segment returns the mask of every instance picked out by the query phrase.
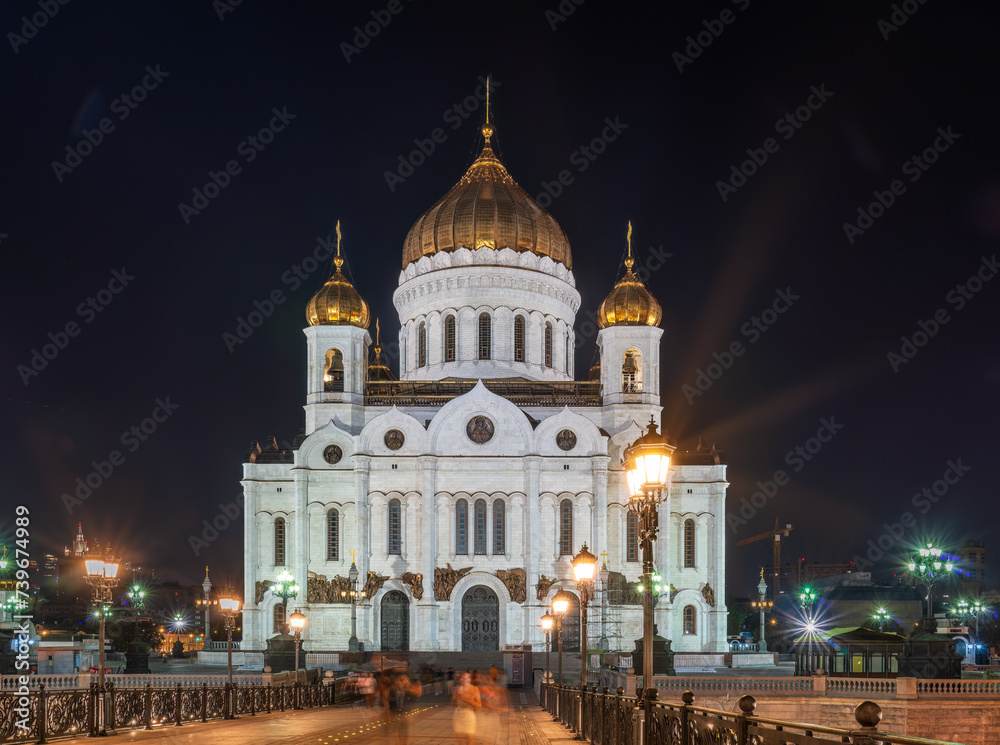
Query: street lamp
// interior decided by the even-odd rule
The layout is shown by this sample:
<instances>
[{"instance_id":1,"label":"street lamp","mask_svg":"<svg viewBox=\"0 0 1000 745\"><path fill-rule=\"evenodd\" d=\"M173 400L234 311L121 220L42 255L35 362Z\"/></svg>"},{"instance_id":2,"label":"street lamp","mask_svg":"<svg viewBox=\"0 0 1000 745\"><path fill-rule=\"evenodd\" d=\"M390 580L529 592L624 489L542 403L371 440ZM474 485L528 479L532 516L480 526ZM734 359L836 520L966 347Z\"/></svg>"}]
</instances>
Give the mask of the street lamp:
<instances>
[{"instance_id":1,"label":"street lamp","mask_svg":"<svg viewBox=\"0 0 1000 745\"><path fill-rule=\"evenodd\" d=\"M607 635L607 613L610 573L606 561L607 552L603 550L602 555L605 559L602 563L602 568L600 572L601 584L601 636L599 642L600 649L605 652L610 651L609 641Z\"/></svg>"},{"instance_id":2,"label":"street lamp","mask_svg":"<svg viewBox=\"0 0 1000 745\"><path fill-rule=\"evenodd\" d=\"M927 620L932 621L934 617L933 608L933 587L938 581L951 574L954 568L954 564L943 560L942 549L928 542L925 547L920 547L917 553L912 555L907 565L910 573L914 578L915 583L927 585ZM926 622L923 627L925 631L934 632L935 624Z\"/></svg>"},{"instance_id":3,"label":"street lamp","mask_svg":"<svg viewBox=\"0 0 1000 745\"><path fill-rule=\"evenodd\" d=\"M643 564L643 685L646 690L655 691L652 684L653 668L653 546L658 530L658 506L669 499L670 459L676 447L676 443L657 432L657 426L651 417L646 433L624 451L626 476L629 492L628 510L639 517L639 534Z\"/></svg>"},{"instance_id":4,"label":"street lamp","mask_svg":"<svg viewBox=\"0 0 1000 745\"><path fill-rule=\"evenodd\" d=\"M564 616L568 609L573 597L570 593L564 590L560 590L553 598L551 603L552 611L557 620L556 626L557 630L558 654L558 685L563 686L562 654L563 650L563 638Z\"/></svg>"},{"instance_id":5,"label":"street lamp","mask_svg":"<svg viewBox=\"0 0 1000 745\"><path fill-rule=\"evenodd\" d=\"M888 609L883 606L880 606L873 611L872 616L873 621L878 625L880 632L884 632L886 624L892 620L892 616Z\"/></svg>"},{"instance_id":6,"label":"street lamp","mask_svg":"<svg viewBox=\"0 0 1000 745\"><path fill-rule=\"evenodd\" d=\"M287 613L287 603L289 599L294 599L297 595L300 589L299 585L295 582L294 577L284 568L270 589L273 596L282 598L282 603L283 613ZM287 634L288 619L286 618L286 632Z\"/></svg>"},{"instance_id":7,"label":"street lamp","mask_svg":"<svg viewBox=\"0 0 1000 745\"><path fill-rule=\"evenodd\" d=\"M764 571L761 567L760 577L760 581L758 585L758 599L752 602L753 607L759 609L760 615L759 629L760 627L759 652L767 653L765 613L773 607L773 601L766 600L767 586L764 577Z\"/></svg>"},{"instance_id":8,"label":"street lamp","mask_svg":"<svg viewBox=\"0 0 1000 745\"><path fill-rule=\"evenodd\" d=\"M295 672L296 674L295 683L297 687L299 683L299 654L301 639L301 633L304 628L306 621L306 616L299 611L295 611L289 617L289 625L294 634L295 648ZM301 708L297 700L295 708Z\"/></svg>"},{"instance_id":9,"label":"street lamp","mask_svg":"<svg viewBox=\"0 0 1000 745\"><path fill-rule=\"evenodd\" d=\"M807 662L805 672L811 675L814 671L814 651L813 638L819 631L813 609L813 605L818 597L816 593L811 587L807 586L800 589L799 600L803 613L806 633ZM799 655L796 655L796 674L803 671L799 668L798 659Z\"/></svg>"},{"instance_id":10,"label":"street lamp","mask_svg":"<svg viewBox=\"0 0 1000 745\"><path fill-rule=\"evenodd\" d=\"M110 558L94 558L85 559L86 582L93 587L93 598L98 608L97 612L99 625L98 682L100 694L102 700L99 729L104 734L104 707L103 703L105 680L105 627L106 605L111 603L111 590L118 582L117 575L119 564L117 560Z\"/></svg>"},{"instance_id":11,"label":"street lamp","mask_svg":"<svg viewBox=\"0 0 1000 745\"><path fill-rule=\"evenodd\" d=\"M230 589L226 589L218 601L219 606L224 618L224 622L227 635L227 673L229 685L232 685L232 639L233 633L236 623L236 618L240 611L241 602Z\"/></svg>"},{"instance_id":12,"label":"street lamp","mask_svg":"<svg viewBox=\"0 0 1000 745\"><path fill-rule=\"evenodd\" d=\"M553 616L546 612L540 619L541 627L545 634L546 644L546 656L545 679L546 685L551 685L550 660L550 632L552 631L555 620Z\"/></svg>"},{"instance_id":13,"label":"street lamp","mask_svg":"<svg viewBox=\"0 0 1000 745\"><path fill-rule=\"evenodd\" d=\"M580 551L572 560L572 566L580 594L581 608L581 658L582 662L581 683L587 684L587 673L589 668L587 653L588 647L587 643L588 637L588 605L594 585L593 580L596 568L596 556L592 554L584 543Z\"/></svg>"},{"instance_id":14,"label":"street lamp","mask_svg":"<svg viewBox=\"0 0 1000 745\"><path fill-rule=\"evenodd\" d=\"M351 587L350 591L341 591L341 597L346 600L349 595L351 606L351 636L349 642L349 652L359 652L361 649L356 632L356 615L357 603L359 599L363 599L366 593L357 591L357 583L359 575L355 562L352 557L352 563L348 575Z\"/></svg>"},{"instance_id":15,"label":"street lamp","mask_svg":"<svg viewBox=\"0 0 1000 745\"><path fill-rule=\"evenodd\" d=\"M957 609L963 621L971 618L975 618L975 635L973 649L973 664L978 664L979 634L979 618L991 612L991 608L979 600L970 601L962 599L957 604Z\"/></svg>"}]
</instances>

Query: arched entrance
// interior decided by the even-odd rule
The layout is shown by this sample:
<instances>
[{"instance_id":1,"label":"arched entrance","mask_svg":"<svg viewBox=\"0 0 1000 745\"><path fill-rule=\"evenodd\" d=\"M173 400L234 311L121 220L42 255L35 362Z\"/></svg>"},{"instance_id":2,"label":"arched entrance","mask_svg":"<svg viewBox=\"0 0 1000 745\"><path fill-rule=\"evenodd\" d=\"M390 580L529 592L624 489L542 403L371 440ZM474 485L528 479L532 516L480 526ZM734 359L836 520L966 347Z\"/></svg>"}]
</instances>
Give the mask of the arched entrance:
<instances>
[{"instance_id":1,"label":"arched entrance","mask_svg":"<svg viewBox=\"0 0 1000 745\"><path fill-rule=\"evenodd\" d=\"M462 601L462 652L486 652L499 650L499 601L496 593L487 586L477 585L470 588L464 593Z\"/></svg>"},{"instance_id":2,"label":"arched entrance","mask_svg":"<svg viewBox=\"0 0 1000 745\"><path fill-rule=\"evenodd\" d=\"M572 599L562 621L563 635L563 652L580 652L581 619L579 599L571 593Z\"/></svg>"},{"instance_id":3,"label":"arched entrance","mask_svg":"<svg viewBox=\"0 0 1000 745\"><path fill-rule=\"evenodd\" d=\"M392 590L385 594L381 602L381 651L409 651L409 615L408 600L405 594L397 590Z\"/></svg>"}]
</instances>

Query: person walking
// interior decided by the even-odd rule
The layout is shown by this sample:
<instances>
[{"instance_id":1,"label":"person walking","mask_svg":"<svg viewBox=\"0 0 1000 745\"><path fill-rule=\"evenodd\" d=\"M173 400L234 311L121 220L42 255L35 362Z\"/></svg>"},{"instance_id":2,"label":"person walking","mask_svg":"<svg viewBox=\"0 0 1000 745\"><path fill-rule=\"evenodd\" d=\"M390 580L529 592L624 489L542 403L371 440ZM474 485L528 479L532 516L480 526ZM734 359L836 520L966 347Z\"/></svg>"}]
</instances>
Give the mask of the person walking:
<instances>
[{"instance_id":1,"label":"person walking","mask_svg":"<svg viewBox=\"0 0 1000 745\"><path fill-rule=\"evenodd\" d=\"M455 709L453 720L454 729L459 745L474 745L477 729L477 713L482 705L478 688L472 684L470 673L464 672L458 676L457 684L453 691L452 702Z\"/></svg>"}]
</instances>

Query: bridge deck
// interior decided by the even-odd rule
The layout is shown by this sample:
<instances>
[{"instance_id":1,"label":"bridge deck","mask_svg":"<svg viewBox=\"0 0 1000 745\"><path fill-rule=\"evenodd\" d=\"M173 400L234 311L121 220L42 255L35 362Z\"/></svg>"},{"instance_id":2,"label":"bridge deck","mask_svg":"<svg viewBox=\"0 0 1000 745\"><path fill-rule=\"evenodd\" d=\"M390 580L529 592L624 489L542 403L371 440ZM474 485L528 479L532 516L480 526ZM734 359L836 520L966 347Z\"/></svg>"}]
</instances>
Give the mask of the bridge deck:
<instances>
[{"instance_id":1,"label":"bridge deck","mask_svg":"<svg viewBox=\"0 0 1000 745\"><path fill-rule=\"evenodd\" d=\"M454 745L456 740L452 725L452 710L445 695L426 694L391 725L383 721L380 709L371 710L349 705L327 708L243 716L236 720L186 724L180 727L160 726L152 730L120 730L117 734L137 743L210 743L214 745L266 745L270 743L325 745L364 745L379 743L387 745ZM571 735L538 706L538 700L532 690L510 689L509 694L509 711L502 713L480 713L476 738L481 745L542 745L553 742L569 745Z\"/></svg>"}]
</instances>

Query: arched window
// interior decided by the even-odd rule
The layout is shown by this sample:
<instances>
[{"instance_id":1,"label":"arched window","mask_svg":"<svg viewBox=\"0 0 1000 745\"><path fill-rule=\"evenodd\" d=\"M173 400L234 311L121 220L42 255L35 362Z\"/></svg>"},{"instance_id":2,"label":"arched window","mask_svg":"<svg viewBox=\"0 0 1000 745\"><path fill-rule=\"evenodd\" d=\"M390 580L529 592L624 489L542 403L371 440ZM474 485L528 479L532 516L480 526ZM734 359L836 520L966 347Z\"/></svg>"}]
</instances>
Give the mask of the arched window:
<instances>
[{"instance_id":1,"label":"arched window","mask_svg":"<svg viewBox=\"0 0 1000 745\"><path fill-rule=\"evenodd\" d=\"M697 633L696 618L696 611L695 607L691 605L686 605L683 610L683 634L688 635L693 635Z\"/></svg>"},{"instance_id":2,"label":"arched window","mask_svg":"<svg viewBox=\"0 0 1000 745\"><path fill-rule=\"evenodd\" d=\"M638 552L639 554L638 539L638 523L639 521L637 512L628 511L626 519L626 561L631 562L635 562L639 561Z\"/></svg>"},{"instance_id":3,"label":"arched window","mask_svg":"<svg viewBox=\"0 0 1000 745\"><path fill-rule=\"evenodd\" d=\"M572 556L573 552L573 506L571 500L565 499L560 503L559 514L559 555L567 555Z\"/></svg>"},{"instance_id":4,"label":"arched window","mask_svg":"<svg viewBox=\"0 0 1000 745\"><path fill-rule=\"evenodd\" d=\"M339 512L335 509L330 509L327 514L327 561L339 561Z\"/></svg>"},{"instance_id":5,"label":"arched window","mask_svg":"<svg viewBox=\"0 0 1000 745\"><path fill-rule=\"evenodd\" d=\"M493 555L505 555L505 505L503 500L498 498L493 502Z\"/></svg>"},{"instance_id":6,"label":"arched window","mask_svg":"<svg viewBox=\"0 0 1000 745\"><path fill-rule=\"evenodd\" d=\"M546 367L553 367L552 338L552 327L551 323L546 323L544 333L544 363Z\"/></svg>"},{"instance_id":7,"label":"arched window","mask_svg":"<svg viewBox=\"0 0 1000 745\"><path fill-rule=\"evenodd\" d=\"M274 605L273 616L273 633L283 633L285 622L285 608L281 603Z\"/></svg>"},{"instance_id":8,"label":"arched window","mask_svg":"<svg viewBox=\"0 0 1000 745\"><path fill-rule=\"evenodd\" d=\"M399 498L392 498L388 504L388 520L387 553L390 555L401 555L402 536L401 527L401 506Z\"/></svg>"},{"instance_id":9,"label":"arched window","mask_svg":"<svg viewBox=\"0 0 1000 745\"><path fill-rule=\"evenodd\" d=\"M464 499L460 499L456 504L456 554L461 555L468 555L468 502Z\"/></svg>"},{"instance_id":10,"label":"arched window","mask_svg":"<svg viewBox=\"0 0 1000 745\"><path fill-rule=\"evenodd\" d=\"M453 315L446 318L444 326L444 362L453 362L456 358L456 320Z\"/></svg>"},{"instance_id":11,"label":"arched window","mask_svg":"<svg viewBox=\"0 0 1000 745\"><path fill-rule=\"evenodd\" d=\"M421 322L418 327L418 367L423 367L427 365L427 350L426 327L425 323Z\"/></svg>"},{"instance_id":12,"label":"arched window","mask_svg":"<svg viewBox=\"0 0 1000 745\"><path fill-rule=\"evenodd\" d=\"M642 393L642 369L641 354L638 350L630 349L625 354L622 369L622 391L625 393Z\"/></svg>"},{"instance_id":13,"label":"arched window","mask_svg":"<svg viewBox=\"0 0 1000 745\"><path fill-rule=\"evenodd\" d=\"M475 539L474 553L477 555L486 555L487 551L487 506L485 500L477 499L474 505L474 521Z\"/></svg>"},{"instance_id":14,"label":"arched window","mask_svg":"<svg viewBox=\"0 0 1000 745\"><path fill-rule=\"evenodd\" d=\"M516 316L514 323L514 362L525 362L525 322L523 316Z\"/></svg>"},{"instance_id":15,"label":"arched window","mask_svg":"<svg viewBox=\"0 0 1000 745\"><path fill-rule=\"evenodd\" d=\"M274 523L274 566L284 566L286 558L286 524L284 518L278 517Z\"/></svg>"},{"instance_id":16,"label":"arched window","mask_svg":"<svg viewBox=\"0 0 1000 745\"><path fill-rule=\"evenodd\" d=\"M684 557L684 568L695 567L695 523L693 519L686 519L684 525L683 547Z\"/></svg>"},{"instance_id":17,"label":"arched window","mask_svg":"<svg viewBox=\"0 0 1000 745\"><path fill-rule=\"evenodd\" d=\"M344 389L344 370L343 355L341 351L337 349L329 349L326 354L324 373L324 390L330 392L342 392Z\"/></svg>"},{"instance_id":18,"label":"arched window","mask_svg":"<svg viewBox=\"0 0 1000 745\"><path fill-rule=\"evenodd\" d=\"M491 344L492 338L491 319L488 313L482 313L479 317L479 328L478 359L483 360L491 359Z\"/></svg>"}]
</instances>

